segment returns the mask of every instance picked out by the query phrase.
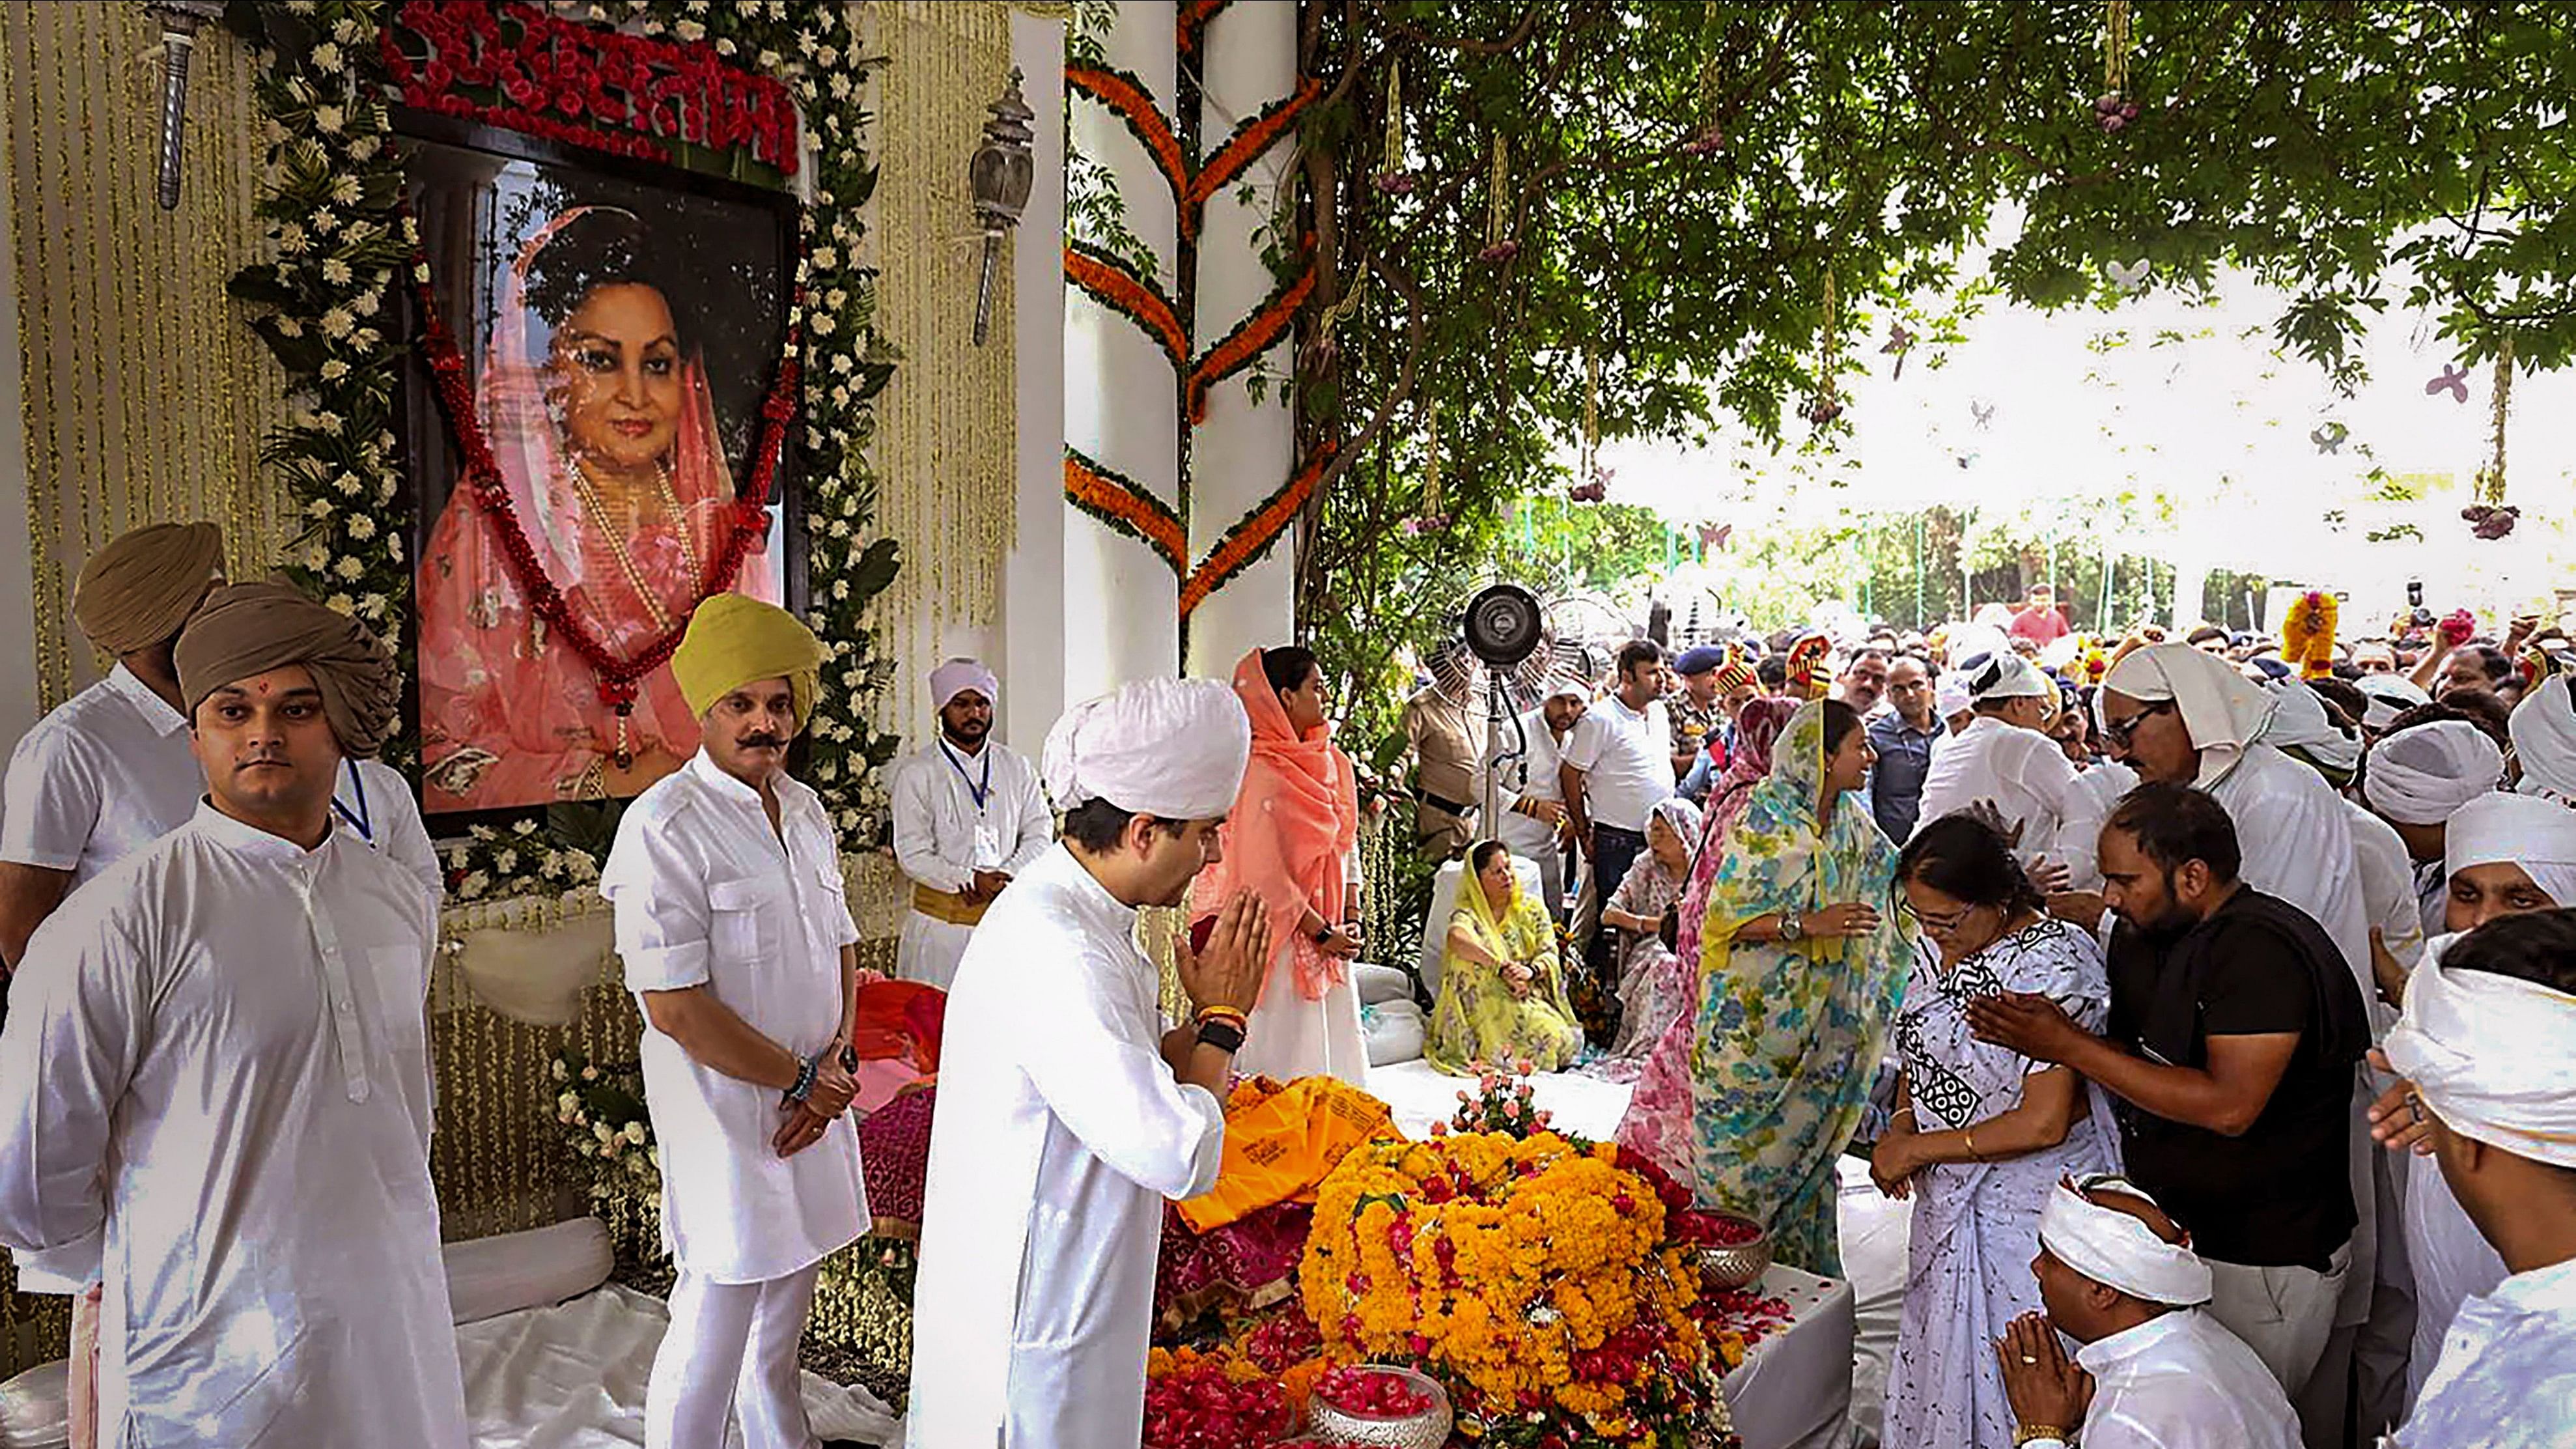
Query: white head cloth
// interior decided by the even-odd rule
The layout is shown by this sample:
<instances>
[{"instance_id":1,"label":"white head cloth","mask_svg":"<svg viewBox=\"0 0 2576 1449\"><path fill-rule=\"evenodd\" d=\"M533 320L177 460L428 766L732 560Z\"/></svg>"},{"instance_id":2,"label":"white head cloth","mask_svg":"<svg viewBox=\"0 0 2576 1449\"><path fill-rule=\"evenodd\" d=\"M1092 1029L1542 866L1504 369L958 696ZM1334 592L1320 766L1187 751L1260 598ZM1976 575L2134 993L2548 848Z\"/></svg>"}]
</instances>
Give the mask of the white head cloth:
<instances>
[{"instance_id":1,"label":"white head cloth","mask_svg":"<svg viewBox=\"0 0 2576 1449\"><path fill-rule=\"evenodd\" d=\"M1947 656L1955 671L1984 655L2012 652L2011 642L2003 627L1980 623L1971 623L1955 627L1949 631L1946 642ZM2009 611L2004 617L2009 624Z\"/></svg>"},{"instance_id":2,"label":"white head cloth","mask_svg":"<svg viewBox=\"0 0 2576 1449\"><path fill-rule=\"evenodd\" d=\"M2189 1306L2207 1302L2212 1294L2212 1275L2206 1263L2189 1246L2165 1242L2143 1221L2127 1212L2094 1204L2062 1181L2049 1195L2038 1226L2041 1243L2055 1257L2084 1276L2138 1298L2162 1304ZM2087 1178L2089 1188L2120 1193L2153 1203L2155 1199L2120 1177Z\"/></svg>"},{"instance_id":3,"label":"white head cloth","mask_svg":"<svg viewBox=\"0 0 2576 1449\"><path fill-rule=\"evenodd\" d=\"M2576 805L2576 698L2569 675L2553 675L2528 693L2509 718L2509 732L2522 773L2518 789L2527 794L2549 797Z\"/></svg>"},{"instance_id":4,"label":"white head cloth","mask_svg":"<svg viewBox=\"0 0 2576 1449\"><path fill-rule=\"evenodd\" d=\"M1091 799L1104 799L1127 812L1171 820L1207 819L1225 815L1233 806L1249 761L1251 722L1229 683L1203 679L1147 679L1073 706L1050 730L1043 753L1043 781L1056 807L1067 811Z\"/></svg>"},{"instance_id":5,"label":"white head cloth","mask_svg":"<svg viewBox=\"0 0 2576 1449\"><path fill-rule=\"evenodd\" d=\"M1965 687L1973 704L2013 698L2053 698L2057 692L2056 686L2031 662L2012 650L2006 649L1992 655L1967 673Z\"/></svg>"},{"instance_id":6,"label":"white head cloth","mask_svg":"<svg viewBox=\"0 0 2576 1449\"><path fill-rule=\"evenodd\" d=\"M2446 877L2472 866L2502 863L2517 864L2558 907L2576 906L2576 811L2552 799L2491 791L2457 810L2446 823L2444 868Z\"/></svg>"},{"instance_id":7,"label":"white head cloth","mask_svg":"<svg viewBox=\"0 0 2576 1449\"><path fill-rule=\"evenodd\" d=\"M1965 672L1955 667L1944 672L1936 681L1936 710L1943 720L1969 710L1973 704L1967 685Z\"/></svg>"},{"instance_id":8,"label":"white head cloth","mask_svg":"<svg viewBox=\"0 0 2576 1449\"><path fill-rule=\"evenodd\" d=\"M2380 738L2368 753L2363 792L2370 807L2393 822L2410 825L2439 825L2464 806L2498 789L2504 769L2502 753L2485 731L2463 720L2440 720L2417 725Z\"/></svg>"},{"instance_id":9,"label":"white head cloth","mask_svg":"<svg viewBox=\"0 0 2576 1449\"><path fill-rule=\"evenodd\" d=\"M2340 772L2347 780L2362 758L2362 740L2337 725L2320 696L2304 682L2286 678L2266 686L2277 700L2273 718L2261 737L2263 741L2285 751L2295 751L2328 770Z\"/></svg>"},{"instance_id":10,"label":"white head cloth","mask_svg":"<svg viewBox=\"0 0 2576 1449\"><path fill-rule=\"evenodd\" d=\"M2247 745L2259 739L2276 709L2275 697L2242 676L2232 663L2183 643L2164 643L2133 651L2108 672L2103 687L2143 702L2174 701L2191 742L2201 755L2195 785L2206 790L2231 772Z\"/></svg>"},{"instance_id":11,"label":"white head cloth","mask_svg":"<svg viewBox=\"0 0 2576 1449\"><path fill-rule=\"evenodd\" d=\"M998 679L989 669L973 658L950 658L933 670L928 680L934 709L942 709L960 693L970 689L981 693L988 703L998 704Z\"/></svg>"},{"instance_id":12,"label":"white head cloth","mask_svg":"<svg viewBox=\"0 0 2576 1449\"><path fill-rule=\"evenodd\" d=\"M2396 1071L2413 1082L2435 1115L2452 1130L2515 1155L2576 1169L2576 997L2526 980L2492 972L2452 968L2429 953L2407 981L2403 1014L2383 1046Z\"/></svg>"},{"instance_id":13,"label":"white head cloth","mask_svg":"<svg viewBox=\"0 0 2576 1449\"><path fill-rule=\"evenodd\" d=\"M1552 682L1548 691L1542 698L1542 703L1561 698L1569 699L1588 705L1592 697L1590 688L1580 680L1558 675Z\"/></svg>"},{"instance_id":14,"label":"white head cloth","mask_svg":"<svg viewBox=\"0 0 2576 1449\"><path fill-rule=\"evenodd\" d=\"M2367 674L2355 682L2356 686L2370 701L2361 725L2374 731L2383 730L2401 713L2407 709L2431 702L2428 694L2402 674Z\"/></svg>"}]
</instances>

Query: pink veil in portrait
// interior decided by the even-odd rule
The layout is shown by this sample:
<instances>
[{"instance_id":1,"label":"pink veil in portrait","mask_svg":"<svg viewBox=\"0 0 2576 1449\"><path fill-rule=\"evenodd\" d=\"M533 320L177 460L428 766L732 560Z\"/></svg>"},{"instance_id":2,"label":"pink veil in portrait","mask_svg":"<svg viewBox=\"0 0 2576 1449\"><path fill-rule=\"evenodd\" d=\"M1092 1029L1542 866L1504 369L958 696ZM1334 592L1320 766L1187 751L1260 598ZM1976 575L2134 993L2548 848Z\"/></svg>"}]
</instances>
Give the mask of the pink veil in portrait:
<instances>
[{"instance_id":1,"label":"pink veil in portrait","mask_svg":"<svg viewBox=\"0 0 2576 1449\"><path fill-rule=\"evenodd\" d=\"M603 761L621 746L617 717L598 697L596 671L535 614L502 542L502 525L467 487L450 495L430 541L420 577L422 707L426 805L434 811L545 803L597 793ZM631 537L610 541L589 515L569 476L565 446L547 397L552 335L540 351L526 296L529 273L542 250L575 221L595 210L633 216L616 207L577 206L552 218L525 241L512 265L477 387L479 418L516 518L539 564L592 634L618 655L639 652L690 611L734 517L736 487L724 452L702 356L694 345L684 348L669 481L681 517L653 520ZM635 758L684 759L696 745L696 726L664 668L644 677L621 743ZM757 543L733 588L773 602L779 593ZM619 544L652 597L641 597L619 556Z\"/></svg>"}]
</instances>

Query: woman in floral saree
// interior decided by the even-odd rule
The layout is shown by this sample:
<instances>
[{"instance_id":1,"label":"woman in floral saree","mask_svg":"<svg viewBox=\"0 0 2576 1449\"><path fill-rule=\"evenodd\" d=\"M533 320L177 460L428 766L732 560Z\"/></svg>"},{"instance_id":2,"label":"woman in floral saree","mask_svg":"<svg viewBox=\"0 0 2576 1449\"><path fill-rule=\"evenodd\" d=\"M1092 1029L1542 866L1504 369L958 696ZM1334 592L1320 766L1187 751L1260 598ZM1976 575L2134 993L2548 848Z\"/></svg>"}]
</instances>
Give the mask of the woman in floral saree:
<instances>
[{"instance_id":1,"label":"woman in floral saree","mask_svg":"<svg viewBox=\"0 0 2576 1449\"><path fill-rule=\"evenodd\" d=\"M1702 1203L1766 1223L1779 1261L1832 1277L1842 1274L1836 1225L1837 1159L1855 1132L1908 975L1909 957L1879 904L1887 900L1897 856L1856 792L1871 759L1859 718L1846 704L1829 700L1801 705L1776 744L1768 776L1750 792L1726 836L1710 878L1698 942L1701 986L1691 1061L1691 1116L1687 1144L1623 1120L1618 1140L1643 1150L1687 1148L1685 1167Z\"/></svg>"},{"instance_id":2,"label":"woman in floral saree","mask_svg":"<svg viewBox=\"0 0 2576 1449\"><path fill-rule=\"evenodd\" d=\"M1520 886L1509 851L1500 841L1484 841L1472 849L1447 934L1438 1001L1429 1026L1425 1057L1437 1071L1467 1075L1473 1063L1527 1059L1543 1072L1571 1066L1583 1042L1566 994L1566 979L1551 923L1540 901Z\"/></svg>"}]
</instances>

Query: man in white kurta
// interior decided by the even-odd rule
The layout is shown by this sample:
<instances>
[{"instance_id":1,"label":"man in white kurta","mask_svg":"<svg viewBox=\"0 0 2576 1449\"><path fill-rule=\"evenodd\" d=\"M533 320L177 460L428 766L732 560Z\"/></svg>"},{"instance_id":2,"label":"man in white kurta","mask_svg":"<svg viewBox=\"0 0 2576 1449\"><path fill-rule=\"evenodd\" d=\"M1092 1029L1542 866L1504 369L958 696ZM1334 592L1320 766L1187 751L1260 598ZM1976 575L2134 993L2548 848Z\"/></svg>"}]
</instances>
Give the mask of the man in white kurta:
<instances>
[{"instance_id":1,"label":"man in white kurta","mask_svg":"<svg viewBox=\"0 0 2576 1449\"><path fill-rule=\"evenodd\" d=\"M1049 793L1067 805L1066 834L996 903L970 945L950 998L925 1193L907 1435L912 1449L1131 1449L1140 1442L1146 1360L1163 1203L1211 1189L1221 1161L1224 1121L1219 1097L1270 960L1266 918L1248 891L1226 903L1203 950L1182 960L1195 1018L1167 1035L1158 1007L1158 972L1134 942L1137 906L1178 904L1217 842L1217 820L1233 805L1250 752L1249 723L1229 688L1212 680L1148 680L1073 708L1050 732L1044 763Z\"/></svg>"},{"instance_id":2,"label":"man in white kurta","mask_svg":"<svg viewBox=\"0 0 2576 1449\"><path fill-rule=\"evenodd\" d=\"M932 672L930 687L940 730L931 743L898 765L891 787L892 836L897 862L913 886L896 956L898 976L947 989L977 924L994 898L1052 842L1053 817L1035 770L1024 756L989 738L999 690L996 676L972 659L951 659Z\"/></svg>"},{"instance_id":3,"label":"man in white kurta","mask_svg":"<svg viewBox=\"0 0 2576 1449\"><path fill-rule=\"evenodd\" d=\"M222 576L221 533L212 523L145 526L113 539L84 565L74 592L73 614L94 646L118 661L104 678L74 695L39 720L13 747L0 797L0 974L24 952L27 938L69 891L190 819L206 784L190 746L172 654L180 629Z\"/></svg>"},{"instance_id":4,"label":"man in white kurta","mask_svg":"<svg viewBox=\"0 0 2576 1449\"><path fill-rule=\"evenodd\" d=\"M2007 651L1994 655L1970 673L1969 688L1975 719L1931 758L1918 808L1917 831L1927 822L1983 803L1992 805L2024 861L2053 856L2078 772L2046 731L2058 693L2055 684L2020 655Z\"/></svg>"},{"instance_id":5,"label":"man in white kurta","mask_svg":"<svg viewBox=\"0 0 2576 1449\"><path fill-rule=\"evenodd\" d=\"M2033 1265L2047 1313L2017 1319L1997 1345L2005 1386L2018 1420L2015 1441L2035 1449L2062 1449L2076 1441L2086 1449L2296 1449L2300 1425L2279 1384L2255 1352L2208 1313L2212 1276L2178 1228L2145 1193L2120 1178L2104 1176L2060 1184L2041 1212L2039 1254ZM2062 1350L2060 1332L2082 1344L2070 1361Z\"/></svg>"},{"instance_id":6,"label":"man in white kurta","mask_svg":"<svg viewBox=\"0 0 2576 1449\"><path fill-rule=\"evenodd\" d=\"M1499 740L1500 753L1489 765L1497 788L1497 835L1515 855L1535 862L1540 870L1542 897L1551 915L1561 917L1564 909L1564 875L1567 816L1559 770L1562 746L1587 709L1590 691L1571 680L1559 680L1540 705L1519 715L1516 731Z\"/></svg>"},{"instance_id":7,"label":"man in white kurta","mask_svg":"<svg viewBox=\"0 0 2576 1449\"><path fill-rule=\"evenodd\" d=\"M2576 1429L2576 966L2576 916L2564 910L2508 916L2462 937L2410 978L2403 1017L2388 1039L2387 1054L2428 1112L2435 1159L2457 1199L2512 1272L2491 1291L2466 1301L2450 1324L2439 1359L2397 1441L2405 1449L2559 1449Z\"/></svg>"},{"instance_id":8,"label":"man in white kurta","mask_svg":"<svg viewBox=\"0 0 2576 1449\"><path fill-rule=\"evenodd\" d=\"M2453 814L2446 828L2446 871L2461 878L2464 898L2452 919L2463 932L2499 915L2576 905L2576 813L2554 800L2491 791ZM2446 1333L2465 1302L2493 1291L2508 1274L2503 1260L2470 1219L2431 1156L2405 1152L2399 1161L2406 1177L2402 1208L2406 1249L2413 1272L2417 1313L2411 1367L2412 1390L2419 1395L2439 1359ZM2436 961L2458 935L2445 933L2428 944L2423 957Z\"/></svg>"},{"instance_id":9,"label":"man in white kurta","mask_svg":"<svg viewBox=\"0 0 2576 1449\"><path fill-rule=\"evenodd\" d=\"M32 945L0 1056L0 1236L23 1276L73 1286L102 1275L101 1442L224 1449L385 1444L460 1449L469 1441L427 1157L433 1114L424 1003L437 929L430 901L409 876L335 826L328 801L344 753L371 753L391 729L399 699L390 662L358 626L275 585L219 591L179 643L176 659L209 797L183 826L96 877L46 923Z\"/></svg>"},{"instance_id":10,"label":"man in white kurta","mask_svg":"<svg viewBox=\"0 0 2576 1449\"><path fill-rule=\"evenodd\" d=\"M649 1449L723 1445L729 1413L739 1419L744 1449L810 1449L813 1439L800 1396L797 1357L821 1259L860 1237L869 1227L855 1126L846 1114L853 1087L845 1054L855 1012L855 940L834 833L818 796L784 772L785 749L809 714L822 647L792 614L741 595L720 594L700 606L672 663L673 677L701 724L700 748L681 769L645 790L624 814L599 888L614 906L616 947L646 1020L640 1048L646 1096L661 1154L663 1237L678 1269L668 1329L647 1384L645 1436Z\"/></svg>"}]
</instances>

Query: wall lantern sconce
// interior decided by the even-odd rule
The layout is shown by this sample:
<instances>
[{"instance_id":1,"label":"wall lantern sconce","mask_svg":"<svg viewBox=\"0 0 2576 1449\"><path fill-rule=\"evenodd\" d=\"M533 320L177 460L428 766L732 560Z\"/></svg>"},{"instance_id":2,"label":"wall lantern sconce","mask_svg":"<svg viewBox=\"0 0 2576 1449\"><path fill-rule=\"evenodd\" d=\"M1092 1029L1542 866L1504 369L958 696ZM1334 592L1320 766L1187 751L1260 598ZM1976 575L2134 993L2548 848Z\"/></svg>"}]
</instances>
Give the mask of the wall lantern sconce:
<instances>
[{"instance_id":1,"label":"wall lantern sconce","mask_svg":"<svg viewBox=\"0 0 2576 1449\"><path fill-rule=\"evenodd\" d=\"M198 30L206 23L221 18L222 0L151 0L145 7L162 28L163 66L161 141L157 197L162 210L175 210L180 197L182 142L191 57Z\"/></svg>"},{"instance_id":2,"label":"wall lantern sconce","mask_svg":"<svg viewBox=\"0 0 2576 1449\"><path fill-rule=\"evenodd\" d=\"M982 262L973 333L973 343L979 347L986 344L1002 236L1019 222L1033 185L1033 112L1022 96L1022 72L1014 66L1004 95L987 106L991 113L970 162L970 192L983 239Z\"/></svg>"}]
</instances>

